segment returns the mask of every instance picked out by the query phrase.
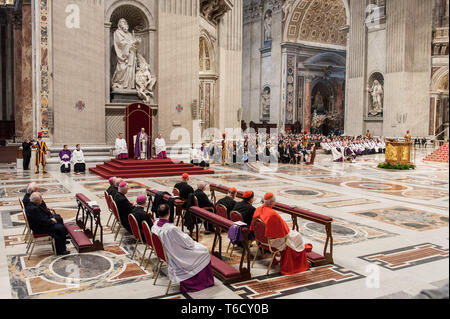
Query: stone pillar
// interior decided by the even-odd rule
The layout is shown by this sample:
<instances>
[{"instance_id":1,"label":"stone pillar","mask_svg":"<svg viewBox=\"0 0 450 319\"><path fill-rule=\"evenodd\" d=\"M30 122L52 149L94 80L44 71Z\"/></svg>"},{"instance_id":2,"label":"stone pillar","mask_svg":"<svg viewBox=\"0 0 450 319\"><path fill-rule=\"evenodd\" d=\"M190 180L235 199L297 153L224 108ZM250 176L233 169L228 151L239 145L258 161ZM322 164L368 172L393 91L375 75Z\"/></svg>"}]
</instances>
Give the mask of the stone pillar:
<instances>
[{"instance_id":1,"label":"stone pillar","mask_svg":"<svg viewBox=\"0 0 450 319\"><path fill-rule=\"evenodd\" d=\"M436 96L432 96L430 100L430 106L429 125L429 135L434 135L435 133L435 112Z\"/></svg>"},{"instance_id":2,"label":"stone pillar","mask_svg":"<svg viewBox=\"0 0 450 319\"><path fill-rule=\"evenodd\" d=\"M15 84L14 82L15 90L14 94L15 108L15 132L16 136L19 140L23 138L23 118L22 95L22 25L21 16L17 16L14 25L14 64Z\"/></svg>"},{"instance_id":3,"label":"stone pillar","mask_svg":"<svg viewBox=\"0 0 450 319\"><path fill-rule=\"evenodd\" d=\"M305 80L305 97L304 106L305 104L304 111L303 126L303 130L310 132L311 126L311 89L312 77L306 77Z\"/></svg>"},{"instance_id":4,"label":"stone pillar","mask_svg":"<svg viewBox=\"0 0 450 319\"><path fill-rule=\"evenodd\" d=\"M338 113L340 117L339 124L341 127L339 128L343 128L343 120L345 116L343 106L343 98L344 94L343 89L343 81L338 81L337 85L336 104L336 112Z\"/></svg>"},{"instance_id":5,"label":"stone pillar","mask_svg":"<svg viewBox=\"0 0 450 319\"><path fill-rule=\"evenodd\" d=\"M22 79L21 88L21 103L23 118L22 116L23 134L24 137L33 137L33 98L32 94L33 90L32 81L32 22L31 5L29 1L24 1L23 5L22 20L22 45L21 64L22 62L21 71L21 81Z\"/></svg>"}]
</instances>

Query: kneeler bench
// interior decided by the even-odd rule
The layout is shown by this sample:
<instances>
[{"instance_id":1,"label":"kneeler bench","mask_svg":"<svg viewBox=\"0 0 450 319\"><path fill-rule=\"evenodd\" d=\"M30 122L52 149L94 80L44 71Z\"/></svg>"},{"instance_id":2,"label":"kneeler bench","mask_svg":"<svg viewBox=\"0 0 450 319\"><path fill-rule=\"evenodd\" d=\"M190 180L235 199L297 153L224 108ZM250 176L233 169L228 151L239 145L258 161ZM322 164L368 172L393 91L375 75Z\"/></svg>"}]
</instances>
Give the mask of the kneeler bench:
<instances>
[{"instance_id":1,"label":"kneeler bench","mask_svg":"<svg viewBox=\"0 0 450 319\"><path fill-rule=\"evenodd\" d=\"M101 224L101 211L99 207L92 207L89 203L91 202L84 194L76 194L76 198L78 209L75 221L66 223L65 224L72 242L79 253L82 253L94 251L103 250L103 228Z\"/></svg>"},{"instance_id":2,"label":"kneeler bench","mask_svg":"<svg viewBox=\"0 0 450 319\"><path fill-rule=\"evenodd\" d=\"M333 264L333 240L331 227L333 220L331 217L308 211L301 208L276 202L273 209L291 215L293 224L292 230L299 230L297 219L300 218L320 224L325 227L326 238L323 251L323 255L312 251L307 253L307 257L313 267L330 264ZM215 192L226 193L230 190L228 187L222 185L210 184L211 197L215 204L216 198ZM243 199L243 191L238 191L237 197Z\"/></svg>"},{"instance_id":3,"label":"kneeler bench","mask_svg":"<svg viewBox=\"0 0 450 319\"><path fill-rule=\"evenodd\" d=\"M196 229L196 239L198 242L199 232L198 221L206 221L214 227L215 235L211 252L211 262L214 273L214 275L225 283L234 283L244 281L251 279L250 266L250 261L248 245L248 237L249 231L248 227L242 227L241 229L244 240L242 244L243 248L239 269L236 269L222 260L222 237L221 235L222 231L227 231L232 227L233 222L229 220L204 209L192 205L189 210L193 219ZM247 264L244 268L244 261L247 257ZM219 251L215 251L217 247Z\"/></svg>"}]
</instances>

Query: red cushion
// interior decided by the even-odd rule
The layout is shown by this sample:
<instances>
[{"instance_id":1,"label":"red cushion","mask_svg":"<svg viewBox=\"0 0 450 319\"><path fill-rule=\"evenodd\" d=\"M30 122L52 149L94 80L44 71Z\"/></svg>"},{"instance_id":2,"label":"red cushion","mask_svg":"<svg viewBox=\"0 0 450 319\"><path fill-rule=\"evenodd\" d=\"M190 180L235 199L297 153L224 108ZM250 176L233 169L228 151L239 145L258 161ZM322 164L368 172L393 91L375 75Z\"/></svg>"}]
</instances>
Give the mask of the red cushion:
<instances>
[{"instance_id":1,"label":"red cushion","mask_svg":"<svg viewBox=\"0 0 450 319\"><path fill-rule=\"evenodd\" d=\"M41 238L50 236L50 234L34 234L33 232L33 237L36 238Z\"/></svg>"},{"instance_id":2,"label":"red cushion","mask_svg":"<svg viewBox=\"0 0 450 319\"><path fill-rule=\"evenodd\" d=\"M87 208L91 211L95 213L100 213L100 208L98 207L92 208L94 207L89 206L88 204L91 200L84 195L84 194L79 193L77 194L76 195L76 199L80 202L81 202L83 206Z\"/></svg>"},{"instance_id":3,"label":"red cushion","mask_svg":"<svg viewBox=\"0 0 450 319\"><path fill-rule=\"evenodd\" d=\"M211 255L211 264L213 268L214 269L222 274L223 276L228 277L239 276L240 274L239 270L236 269L226 263L220 259L213 255Z\"/></svg>"},{"instance_id":4,"label":"red cushion","mask_svg":"<svg viewBox=\"0 0 450 319\"><path fill-rule=\"evenodd\" d=\"M70 236L79 248L85 247L88 247L93 245L91 241L79 227L75 222L70 222L65 224L65 226L68 231Z\"/></svg>"},{"instance_id":5,"label":"red cushion","mask_svg":"<svg viewBox=\"0 0 450 319\"><path fill-rule=\"evenodd\" d=\"M327 222L330 222L334 220L331 217L308 211L305 210L300 208L295 208L294 211L298 212L305 215Z\"/></svg>"},{"instance_id":6,"label":"red cushion","mask_svg":"<svg viewBox=\"0 0 450 319\"><path fill-rule=\"evenodd\" d=\"M315 261L321 260L326 258L325 257L319 254L312 251L311 252L307 252L306 254L308 259Z\"/></svg>"}]
</instances>

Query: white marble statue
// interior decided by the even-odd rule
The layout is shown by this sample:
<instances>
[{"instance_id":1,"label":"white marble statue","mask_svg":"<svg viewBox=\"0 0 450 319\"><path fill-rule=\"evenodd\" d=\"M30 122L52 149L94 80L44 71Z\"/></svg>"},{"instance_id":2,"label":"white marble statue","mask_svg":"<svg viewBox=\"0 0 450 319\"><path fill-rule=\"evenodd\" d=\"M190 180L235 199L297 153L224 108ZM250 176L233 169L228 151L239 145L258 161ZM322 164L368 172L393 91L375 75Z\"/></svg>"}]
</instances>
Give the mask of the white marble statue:
<instances>
[{"instance_id":1,"label":"white marble statue","mask_svg":"<svg viewBox=\"0 0 450 319\"><path fill-rule=\"evenodd\" d=\"M268 41L272 39L272 16L271 11L267 11L264 18L264 41Z\"/></svg>"},{"instance_id":2,"label":"white marble statue","mask_svg":"<svg viewBox=\"0 0 450 319\"><path fill-rule=\"evenodd\" d=\"M129 26L127 21L123 18L119 20L118 27L114 34L114 46L117 58L117 65L112 80L112 88L118 90L126 90L135 89L136 78L137 52L138 46L141 42L140 37L135 37L134 33L129 32Z\"/></svg>"},{"instance_id":3,"label":"white marble statue","mask_svg":"<svg viewBox=\"0 0 450 319\"><path fill-rule=\"evenodd\" d=\"M265 119L269 119L270 117L270 89L269 87L265 87L263 91L261 96L262 112L262 118Z\"/></svg>"},{"instance_id":4,"label":"white marble statue","mask_svg":"<svg viewBox=\"0 0 450 319\"><path fill-rule=\"evenodd\" d=\"M149 64L147 63L142 55L138 54L138 68L136 74L136 87L138 94L139 98L141 98L144 102L149 103L151 102L151 97L153 97L153 89L156 83L156 77L152 76Z\"/></svg>"},{"instance_id":5,"label":"white marble statue","mask_svg":"<svg viewBox=\"0 0 450 319\"><path fill-rule=\"evenodd\" d=\"M378 80L374 80L372 87L368 89L372 97L372 109L369 111L370 115L375 116L382 113L383 109L383 105L384 91L383 87L379 81Z\"/></svg>"}]
</instances>

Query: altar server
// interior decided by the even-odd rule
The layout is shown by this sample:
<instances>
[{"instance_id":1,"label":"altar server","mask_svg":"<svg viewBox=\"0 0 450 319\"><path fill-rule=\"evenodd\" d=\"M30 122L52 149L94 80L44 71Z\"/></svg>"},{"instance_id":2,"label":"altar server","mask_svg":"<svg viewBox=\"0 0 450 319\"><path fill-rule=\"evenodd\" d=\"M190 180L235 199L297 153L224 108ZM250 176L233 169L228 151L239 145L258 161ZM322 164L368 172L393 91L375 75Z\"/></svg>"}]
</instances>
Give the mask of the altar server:
<instances>
[{"instance_id":1,"label":"altar server","mask_svg":"<svg viewBox=\"0 0 450 319\"><path fill-rule=\"evenodd\" d=\"M79 143L78 145L77 143L76 148L72 153L72 161L74 164L74 169L75 173L85 172L86 168L85 160L83 150L82 152L81 147Z\"/></svg>"},{"instance_id":2,"label":"altar server","mask_svg":"<svg viewBox=\"0 0 450 319\"><path fill-rule=\"evenodd\" d=\"M214 285L214 277L211 262L210 254L208 248L193 240L190 236L183 232L177 227L169 222L170 208L165 204L158 206L157 214L160 218L151 229L152 233L158 236L164 246L167 255L168 271L168 276L172 283L180 284L180 292L197 292Z\"/></svg>"},{"instance_id":3,"label":"altar server","mask_svg":"<svg viewBox=\"0 0 450 319\"><path fill-rule=\"evenodd\" d=\"M166 144L166 143L160 132L155 140L155 148L156 154L158 159L167 159Z\"/></svg>"},{"instance_id":4,"label":"altar server","mask_svg":"<svg viewBox=\"0 0 450 319\"><path fill-rule=\"evenodd\" d=\"M124 134L120 133L118 138L116 139L115 144L115 153L117 157L118 160L128 159L128 150L126 141L123 137L123 135Z\"/></svg>"},{"instance_id":5,"label":"altar server","mask_svg":"<svg viewBox=\"0 0 450 319\"><path fill-rule=\"evenodd\" d=\"M259 219L263 221L265 225L265 236L271 240L270 242L271 246L281 251L281 273L284 275L290 275L302 272L309 269L309 266L304 245L303 240L299 232L290 230L286 223L277 212L273 210L276 200L274 194L269 192L264 197L264 204L257 208L253 216L253 221ZM253 222L249 230L254 230L253 225Z\"/></svg>"},{"instance_id":6,"label":"altar server","mask_svg":"<svg viewBox=\"0 0 450 319\"><path fill-rule=\"evenodd\" d=\"M64 146L63 150L60 151L59 156L61 161L60 162L60 169L61 173L69 173L71 169L71 163L70 165L71 159L71 151L69 150L67 145L64 145Z\"/></svg>"}]
</instances>

